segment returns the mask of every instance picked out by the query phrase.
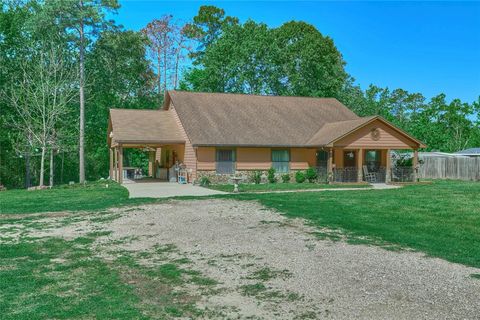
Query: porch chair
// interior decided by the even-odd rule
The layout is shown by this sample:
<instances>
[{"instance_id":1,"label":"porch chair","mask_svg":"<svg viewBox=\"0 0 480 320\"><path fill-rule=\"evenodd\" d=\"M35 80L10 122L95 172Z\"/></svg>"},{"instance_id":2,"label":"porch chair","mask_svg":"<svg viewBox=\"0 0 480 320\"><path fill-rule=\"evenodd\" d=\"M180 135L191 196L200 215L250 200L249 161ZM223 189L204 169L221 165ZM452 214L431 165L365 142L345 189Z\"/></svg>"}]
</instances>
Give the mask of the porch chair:
<instances>
[{"instance_id":1,"label":"porch chair","mask_svg":"<svg viewBox=\"0 0 480 320\"><path fill-rule=\"evenodd\" d=\"M365 164L363 167L363 171L365 179L365 181L369 182L370 183L375 183L377 181L377 177L376 173L368 171L368 168Z\"/></svg>"}]
</instances>

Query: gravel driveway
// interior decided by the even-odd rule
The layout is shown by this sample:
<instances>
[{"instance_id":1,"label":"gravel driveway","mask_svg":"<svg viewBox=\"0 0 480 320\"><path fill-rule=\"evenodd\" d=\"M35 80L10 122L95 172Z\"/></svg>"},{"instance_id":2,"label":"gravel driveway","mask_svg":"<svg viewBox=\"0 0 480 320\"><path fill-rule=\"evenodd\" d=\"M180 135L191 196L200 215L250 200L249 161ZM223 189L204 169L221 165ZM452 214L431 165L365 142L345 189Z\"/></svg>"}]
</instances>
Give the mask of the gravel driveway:
<instances>
[{"instance_id":1,"label":"gravel driveway","mask_svg":"<svg viewBox=\"0 0 480 320\"><path fill-rule=\"evenodd\" d=\"M202 304L210 308L223 308L230 311L230 316L291 319L296 316L302 318L354 318L377 319L394 318L413 319L480 318L480 281L469 276L479 270L410 252L394 252L371 246L349 244L316 239L311 233L313 229L304 225L301 220L288 219L253 202L242 202L230 200L206 200L202 201L173 201L166 204L143 207L141 211L131 212L114 221L108 228L113 231L112 237L141 236L139 240L133 241L127 247L131 250L144 250L156 244L173 244L189 256L199 270L208 276L219 281L220 293L204 297ZM260 282L265 287L246 295L241 293L243 288L254 288ZM262 271L269 270L265 276L258 276Z\"/></svg>"},{"instance_id":2,"label":"gravel driveway","mask_svg":"<svg viewBox=\"0 0 480 320\"><path fill-rule=\"evenodd\" d=\"M162 204L126 209L112 209L118 218L102 225L103 230L113 233L96 241L97 253L107 259L113 242L123 250L135 252L145 252L159 245L171 245L178 249L176 253L189 258L193 267L219 283L207 294L202 294L197 304L201 308L216 311L218 318L289 319L315 319L322 318L345 319L475 319L480 317L480 281L469 276L473 273L479 273L480 269L470 268L435 258L426 257L420 253L387 251L378 247L362 245L351 245L341 241L320 240L311 233L316 231L299 220L289 219L254 202L227 200L194 200L190 201L170 201ZM90 232L88 223L82 221L75 226L51 228L33 236L54 236L73 237L80 233Z\"/></svg>"}]
</instances>

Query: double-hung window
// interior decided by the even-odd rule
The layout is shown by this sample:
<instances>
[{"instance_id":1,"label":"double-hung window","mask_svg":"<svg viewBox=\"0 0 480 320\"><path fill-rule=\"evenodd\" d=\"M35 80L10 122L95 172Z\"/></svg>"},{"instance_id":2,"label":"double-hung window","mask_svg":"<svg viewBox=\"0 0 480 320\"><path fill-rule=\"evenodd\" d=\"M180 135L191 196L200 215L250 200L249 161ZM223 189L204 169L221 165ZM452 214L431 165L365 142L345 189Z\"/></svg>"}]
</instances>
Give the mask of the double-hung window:
<instances>
[{"instance_id":1,"label":"double-hung window","mask_svg":"<svg viewBox=\"0 0 480 320\"><path fill-rule=\"evenodd\" d=\"M216 172L219 174L231 174L235 173L235 151L232 149L217 149L216 152Z\"/></svg>"},{"instance_id":2,"label":"double-hung window","mask_svg":"<svg viewBox=\"0 0 480 320\"><path fill-rule=\"evenodd\" d=\"M272 150L272 166L275 170L276 172L281 173L285 173L289 172L289 167L290 157L289 150Z\"/></svg>"}]
</instances>

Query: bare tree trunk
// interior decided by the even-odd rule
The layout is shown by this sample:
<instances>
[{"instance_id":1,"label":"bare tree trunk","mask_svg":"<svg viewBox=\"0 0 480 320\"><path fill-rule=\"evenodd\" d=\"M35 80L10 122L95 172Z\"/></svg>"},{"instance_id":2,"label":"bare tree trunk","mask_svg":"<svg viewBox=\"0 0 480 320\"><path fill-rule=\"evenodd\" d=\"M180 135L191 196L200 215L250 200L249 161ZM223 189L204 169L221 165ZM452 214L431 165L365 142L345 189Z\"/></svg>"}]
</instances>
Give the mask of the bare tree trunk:
<instances>
[{"instance_id":1,"label":"bare tree trunk","mask_svg":"<svg viewBox=\"0 0 480 320\"><path fill-rule=\"evenodd\" d=\"M84 92L84 30L83 17L80 21L80 49L80 58L79 56L80 64L79 69L80 75L80 121L79 144L79 182L84 184L85 180L85 174L84 151L84 125L85 119ZM83 10L83 0L80 0L80 6Z\"/></svg>"},{"instance_id":2,"label":"bare tree trunk","mask_svg":"<svg viewBox=\"0 0 480 320\"><path fill-rule=\"evenodd\" d=\"M54 150L52 147L50 154L50 165L49 182L49 186L52 187L53 187L54 173Z\"/></svg>"},{"instance_id":3,"label":"bare tree trunk","mask_svg":"<svg viewBox=\"0 0 480 320\"><path fill-rule=\"evenodd\" d=\"M31 185L30 167L30 153L28 150L25 154L25 170L26 168L25 177L25 188L27 189L32 186Z\"/></svg>"},{"instance_id":4,"label":"bare tree trunk","mask_svg":"<svg viewBox=\"0 0 480 320\"><path fill-rule=\"evenodd\" d=\"M158 91L159 96L161 93L162 88L161 77L161 57L159 53L157 60L157 73Z\"/></svg>"},{"instance_id":5,"label":"bare tree trunk","mask_svg":"<svg viewBox=\"0 0 480 320\"><path fill-rule=\"evenodd\" d=\"M39 186L43 186L44 184L44 174L45 160L46 146L42 146L41 158L40 175Z\"/></svg>"},{"instance_id":6,"label":"bare tree trunk","mask_svg":"<svg viewBox=\"0 0 480 320\"><path fill-rule=\"evenodd\" d=\"M174 89L177 89L178 81L178 76L179 62L180 58L179 53L176 57L175 65L174 82Z\"/></svg>"},{"instance_id":7,"label":"bare tree trunk","mask_svg":"<svg viewBox=\"0 0 480 320\"><path fill-rule=\"evenodd\" d=\"M164 69L163 67L164 75L164 92L166 92L167 84L167 48L165 48L163 49L164 63Z\"/></svg>"},{"instance_id":8,"label":"bare tree trunk","mask_svg":"<svg viewBox=\"0 0 480 320\"><path fill-rule=\"evenodd\" d=\"M63 179L64 175L64 152L62 152L62 155L61 170L60 183L63 184L64 178Z\"/></svg>"}]
</instances>

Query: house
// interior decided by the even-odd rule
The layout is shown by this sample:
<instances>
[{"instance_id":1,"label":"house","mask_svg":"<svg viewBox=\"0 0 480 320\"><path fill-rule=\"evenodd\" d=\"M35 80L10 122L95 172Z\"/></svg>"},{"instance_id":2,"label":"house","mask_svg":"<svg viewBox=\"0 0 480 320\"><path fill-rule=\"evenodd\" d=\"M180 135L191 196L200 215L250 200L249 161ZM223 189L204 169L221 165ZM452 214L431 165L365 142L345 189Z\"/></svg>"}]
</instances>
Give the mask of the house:
<instances>
[{"instance_id":1,"label":"house","mask_svg":"<svg viewBox=\"0 0 480 320\"><path fill-rule=\"evenodd\" d=\"M284 174L315 167L332 181L351 182L363 181L364 170L378 172L380 179L389 181L390 163L390 150L413 149L415 161L418 157L417 149L425 147L423 143L379 116L359 117L336 99L326 98L294 97L215 93L200 93L176 91L168 91L165 96L164 103L160 110L111 109L108 127L108 143L110 150L110 176L122 183L123 148L140 148L149 153L149 176L166 179L173 176L175 164L181 164L188 173L189 183L206 175L213 181L226 181L233 174L247 177L255 170L266 171L272 167L279 173Z\"/></svg>"},{"instance_id":2,"label":"house","mask_svg":"<svg viewBox=\"0 0 480 320\"><path fill-rule=\"evenodd\" d=\"M463 150L453 153L456 155L472 157L480 157L480 148L470 148L468 149Z\"/></svg>"}]
</instances>

